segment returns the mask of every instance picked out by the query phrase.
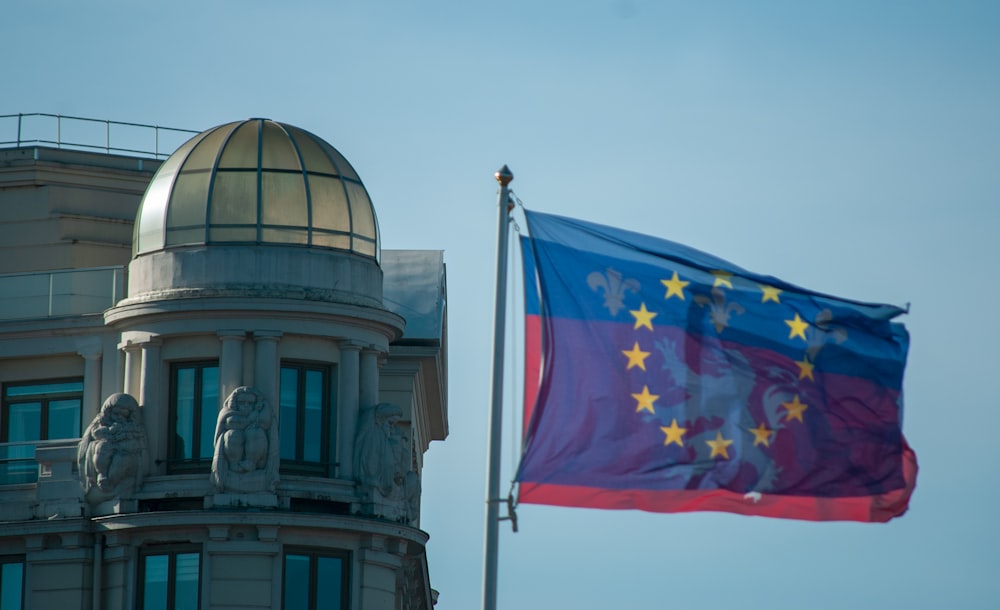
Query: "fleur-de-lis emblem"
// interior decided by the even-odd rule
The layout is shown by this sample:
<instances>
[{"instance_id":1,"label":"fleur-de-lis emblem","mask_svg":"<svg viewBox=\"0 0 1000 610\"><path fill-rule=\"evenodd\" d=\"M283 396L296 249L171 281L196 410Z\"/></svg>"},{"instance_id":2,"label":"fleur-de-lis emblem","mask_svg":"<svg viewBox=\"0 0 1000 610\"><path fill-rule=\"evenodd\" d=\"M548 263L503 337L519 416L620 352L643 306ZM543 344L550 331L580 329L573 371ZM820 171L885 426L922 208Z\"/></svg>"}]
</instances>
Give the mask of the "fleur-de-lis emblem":
<instances>
[{"instance_id":1,"label":"fleur-de-lis emblem","mask_svg":"<svg viewBox=\"0 0 1000 610\"><path fill-rule=\"evenodd\" d=\"M609 267L604 273L594 271L587 276L588 286L594 291L601 289L604 294L604 306L608 309L612 316L617 316L618 312L624 307L624 299L626 292L637 293L640 289L640 283L634 278L624 279L621 273Z\"/></svg>"},{"instance_id":2,"label":"fleur-de-lis emblem","mask_svg":"<svg viewBox=\"0 0 1000 610\"><path fill-rule=\"evenodd\" d=\"M832 342L839 344L843 343L848 339L848 334L846 330L842 328L832 327L833 315L829 309L824 309L817 314L813 325L808 332L808 346L806 351L810 358L815 361L817 355L825 344Z\"/></svg>"},{"instance_id":3,"label":"fleur-de-lis emblem","mask_svg":"<svg viewBox=\"0 0 1000 610\"><path fill-rule=\"evenodd\" d=\"M712 296L712 300L703 295L696 295L694 298L695 303L702 307L708 306L710 309L710 319L719 334L729 325L730 317L733 313L740 315L745 313L745 308L741 305L737 303L727 302L723 290L718 286L712 288L711 292Z\"/></svg>"}]
</instances>

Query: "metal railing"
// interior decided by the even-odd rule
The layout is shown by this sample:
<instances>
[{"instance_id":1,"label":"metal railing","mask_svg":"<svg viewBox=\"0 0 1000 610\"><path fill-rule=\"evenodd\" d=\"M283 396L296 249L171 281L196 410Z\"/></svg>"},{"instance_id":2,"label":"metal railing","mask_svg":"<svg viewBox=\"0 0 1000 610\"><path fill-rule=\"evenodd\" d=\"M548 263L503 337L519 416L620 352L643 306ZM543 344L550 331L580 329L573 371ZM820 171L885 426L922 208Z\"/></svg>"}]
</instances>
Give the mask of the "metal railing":
<instances>
[{"instance_id":1,"label":"metal railing","mask_svg":"<svg viewBox=\"0 0 1000 610\"><path fill-rule=\"evenodd\" d=\"M100 313L116 304L124 295L124 266L106 267L9 274L0 275L0 320L14 320Z\"/></svg>"},{"instance_id":2,"label":"metal railing","mask_svg":"<svg viewBox=\"0 0 1000 610\"><path fill-rule=\"evenodd\" d=\"M102 151L108 154L125 154L149 156L158 159L167 157L185 141L199 132L191 130L143 124L42 113L19 113L0 116L0 147L15 146L47 145L62 149L94 151Z\"/></svg>"}]
</instances>

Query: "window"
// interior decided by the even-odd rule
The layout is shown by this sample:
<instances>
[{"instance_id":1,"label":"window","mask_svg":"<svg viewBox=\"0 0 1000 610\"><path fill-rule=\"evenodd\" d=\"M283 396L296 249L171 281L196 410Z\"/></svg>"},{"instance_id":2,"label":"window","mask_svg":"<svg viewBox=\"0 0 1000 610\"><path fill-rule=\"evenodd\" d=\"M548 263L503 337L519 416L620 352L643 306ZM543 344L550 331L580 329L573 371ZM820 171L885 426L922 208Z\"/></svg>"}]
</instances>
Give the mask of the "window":
<instances>
[{"instance_id":1,"label":"window","mask_svg":"<svg viewBox=\"0 0 1000 610\"><path fill-rule=\"evenodd\" d=\"M25 441L31 441L79 438L81 431L81 418L83 383L82 379L68 379L11 384L4 385L0 442L13 443L0 451L0 483L34 482L37 478L37 466L34 460L34 445Z\"/></svg>"},{"instance_id":2,"label":"window","mask_svg":"<svg viewBox=\"0 0 1000 610\"><path fill-rule=\"evenodd\" d=\"M285 470L302 470L310 472L326 471L330 453L330 440L333 433L331 425L331 414L330 367L296 363L283 363L280 372L279 420L280 438L280 454Z\"/></svg>"},{"instance_id":3,"label":"window","mask_svg":"<svg viewBox=\"0 0 1000 610\"><path fill-rule=\"evenodd\" d=\"M24 568L24 562L23 557L0 557L0 610L21 610L23 606Z\"/></svg>"},{"instance_id":4,"label":"window","mask_svg":"<svg viewBox=\"0 0 1000 610\"><path fill-rule=\"evenodd\" d=\"M284 559L283 594L283 610L341 610L348 607L347 599L348 585L347 553L334 554L303 551L286 553Z\"/></svg>"},{"instance_id":5,"label":"window","mask_svg":"<svg viewBox=\"0 0 1000 610\"><path fill-rule=\"evenodd\" d=\"M144 549L140 554L138 586L139 610L197 610L200 606L200 551L197 546L186 545L179 547L170 546Z\"/></svg>"},{"instance_id":6,"label":"window","mask_svg":"<svg viewBox=\"0 0 1000 610\"><path fill-rule=\"evenodd\" d=\"M216 361L196 363L174 363L171 368L170 405L172 434L169 443L170 464L173 470L203 470L210 466L214 451L214 435L219 409L219 369Z\"/></svg>"}]
</instances>

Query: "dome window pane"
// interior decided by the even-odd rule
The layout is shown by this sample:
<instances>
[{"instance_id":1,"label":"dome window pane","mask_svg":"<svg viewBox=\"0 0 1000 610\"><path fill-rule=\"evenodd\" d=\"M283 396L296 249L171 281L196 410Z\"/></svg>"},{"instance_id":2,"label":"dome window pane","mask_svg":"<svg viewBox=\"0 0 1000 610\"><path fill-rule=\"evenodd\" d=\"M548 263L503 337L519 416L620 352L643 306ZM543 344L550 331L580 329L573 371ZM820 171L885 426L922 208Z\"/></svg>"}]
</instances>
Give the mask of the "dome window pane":
<instances>
[{"instance_id":1,"label":"dome window pane","mask_svg":"<svg viewBox=\"0 0 1000 610\"><path fill-rule=\"evenodd\" d=\"M171 198L167 216L167 230L177 227L204 226L210 174L204 172L188 173L182 172L176 180Z\"/></svg>"},{"instance_id":2,"label":"dome window pane","mask_svg":"<svg viewBox=\"0 0 1000 610\"><path fill-rule=\"evenodd\" d=\"M312 223L314 228L329 230L350 231L350 218L342 180L323 176L309 175L309 182L312 206Z\"/></svg>"},{"instance_id":3,"label":"dome window pane","mask_svg":"<svg viewBox=\"0 0 1000 610\"><path fill-rule=\"evenodd\" d=\"M300 129L290 126L286 126L290 135L294 138L295 142L299 149L304 165L309 172L333 175L339 175L335 167L325 152L321 149L314 136Z\"/></svg>"},{"instance_id":4,"label":"dome window pane","mask_svg":"<svg viewBox=\"0 0 1000 610\"><path fill-rule=\"evenodd\" d=\"M211 195L211 207L209 221L210 225L235 224L257 224L257 172L225 172L219 171L216 176L213 191Z\"/></svg>"},{"instance_id":5,"label":"dome window pane","mask_svg":"<svg viewBox=\"0 0 1000 610\"><path fill-rule=\"evenodd\" d=\"M226 144L218 166L220 169L227 168L233 169L238 168L258 168L258 121L248 121L238 128Z\"/></svg>"},{"instance_id":6,"label":"dome window pane","mask_svg":"<svg viewBox=\"0 0 1000 610\"><path fill-rule=\"evenodd\" d=\"M314 231L312 238L312 244L315 246L339 249L342 250L350 250L351 244L351 239L349 235L343 234L337 234Z\"/></svg>"},{"instance_id":7,"label":"dome window pane","mask_svg":"<svg viewBox=\"0 0 1000 610\"><path fill-rule=\"evenodd\" d=\"M264 122L263 127L261 156L261 167L265 169L278 169L294 171L301 171L298 155L294 147L288 137L277 124L270 122Z\"/></svg>"},{"instance_id":8,"label":"dome window pane","mask_svg":"<svg viewBox=\"0 0 1000 610\"><path fill-rule=\"evenodd\" d=\"M373 239L375 238L375 225L371 203L365 190L361 185L349 182L345 182L350 202L354 233L366 237Z\"/></svg>"},{"instance_id":9,"label":"dome window pane","mask_svg":"<svg viewBox=\"0 0 1000 610\"><path fill-rule=\"evenodd\" d=\"M262 175L262 222L266 225L285 225L306 228L309 223L304 178L301 174L283 173L264 171Z\"/></svg>"}]
</instances>

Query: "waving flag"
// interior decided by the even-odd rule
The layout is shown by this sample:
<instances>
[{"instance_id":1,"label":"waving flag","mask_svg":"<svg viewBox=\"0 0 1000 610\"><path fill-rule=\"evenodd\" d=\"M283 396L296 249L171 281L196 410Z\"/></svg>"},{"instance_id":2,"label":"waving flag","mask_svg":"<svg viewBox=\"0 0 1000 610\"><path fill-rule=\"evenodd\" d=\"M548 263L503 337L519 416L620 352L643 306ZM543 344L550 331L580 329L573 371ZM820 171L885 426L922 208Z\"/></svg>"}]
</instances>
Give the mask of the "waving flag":
<instances>
[{"instance_id":1,"label":"waving flag","mask_svg":"<svg viewBox=\"0 0 1000 610\"><path fill-rule=\"evenodd\" d=\"M526 287L526 383L524 449L517 475L520 502L601 508L675 512L707 510L806 520L886 521L905 512L915 484L917 460L902 436L902 383L908 345L906 328L891 320L905 311L893 306L855 302L808 291L772 277L757 275L713 256L662 239L572 219L528 211L529 237L522 237Z\"/></svg>"}]
</instances>

